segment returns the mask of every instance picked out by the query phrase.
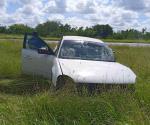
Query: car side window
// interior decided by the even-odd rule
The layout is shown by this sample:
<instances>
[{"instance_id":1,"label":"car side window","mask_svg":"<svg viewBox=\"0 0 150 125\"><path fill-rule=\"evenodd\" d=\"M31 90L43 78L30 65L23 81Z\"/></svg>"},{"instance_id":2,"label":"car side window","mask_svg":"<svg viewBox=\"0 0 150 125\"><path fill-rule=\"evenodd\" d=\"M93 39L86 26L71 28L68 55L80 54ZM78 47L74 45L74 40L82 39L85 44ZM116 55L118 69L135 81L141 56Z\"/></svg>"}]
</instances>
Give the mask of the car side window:
<instances>
[{"instance_id":1,"label":"car side window","mask_svg":"<svg viewBox=\"0 0 150 125\"><path fill-rule=\"evenodd\" d=\"M44 48L48 50L48 48L47 44L44 43L43 40L38 37L30 35L27 35L26 42L26 47L27 49L38 50L40 48Z\"/></svg>"}]
</instances>

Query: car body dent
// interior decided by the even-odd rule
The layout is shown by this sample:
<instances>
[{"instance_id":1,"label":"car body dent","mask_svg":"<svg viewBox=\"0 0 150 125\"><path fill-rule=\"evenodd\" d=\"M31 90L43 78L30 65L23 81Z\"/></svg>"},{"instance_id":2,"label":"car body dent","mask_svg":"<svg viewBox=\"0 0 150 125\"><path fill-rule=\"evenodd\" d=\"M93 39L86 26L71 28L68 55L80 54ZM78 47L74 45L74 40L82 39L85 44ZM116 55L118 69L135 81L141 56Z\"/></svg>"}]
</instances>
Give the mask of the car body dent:
<instances>
[{"instance_id":1,"label":"car body dent","mask_svg":"<svg viewBox=\"0 0 150 125\"><path fill-rule=\"evenodd\" d=\"M59 59L60 64L62 69L63 74L68 76L72 78L75 82L80 83L95 83L116 84L124 84L131 83L129 84L135 83L136 77L136 76L133 71L129 68L123 65L116 62L112 62L96 61L85 60L67 59Z\"/></svg>"}]
</instances>

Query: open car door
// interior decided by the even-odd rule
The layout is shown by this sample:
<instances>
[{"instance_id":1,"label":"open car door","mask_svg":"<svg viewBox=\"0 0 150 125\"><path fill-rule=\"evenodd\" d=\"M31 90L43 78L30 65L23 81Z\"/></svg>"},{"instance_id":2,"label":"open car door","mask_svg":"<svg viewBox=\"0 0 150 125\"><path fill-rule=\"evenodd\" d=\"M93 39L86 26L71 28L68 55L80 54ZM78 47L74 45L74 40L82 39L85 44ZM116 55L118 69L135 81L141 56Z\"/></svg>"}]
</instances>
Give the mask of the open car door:
<instances>
[{"instance_id":1,"label":"open car door","mask_svg":"<svg viewBox=\"0 0 150 125\"><path fill-rule=\"evenodd\" d=\"M53 60L55 57L53 50L35 33L31 34L26 33L24 37L23 47L22 52L22 69L23 73L27 74L40 75L47 78L51 79L51 74L53 62Z\"/></svg>"}]
</instances>

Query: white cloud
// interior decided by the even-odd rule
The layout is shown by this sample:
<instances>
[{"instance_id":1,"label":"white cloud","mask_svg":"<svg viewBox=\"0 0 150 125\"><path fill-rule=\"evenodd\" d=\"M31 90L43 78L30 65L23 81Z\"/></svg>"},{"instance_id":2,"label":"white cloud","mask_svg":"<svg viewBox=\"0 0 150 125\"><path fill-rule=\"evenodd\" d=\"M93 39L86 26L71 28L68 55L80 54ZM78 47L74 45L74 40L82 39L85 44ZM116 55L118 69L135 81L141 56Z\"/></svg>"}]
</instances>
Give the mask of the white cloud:
<instances>
[{"instance_id":1,"label":"white cloud","mask_svg":"<svg viewBox=\"0 0 150 125\"><path fill-rule=\"evenodd\" d=\"M1 14L5 13L7 4L6 0L0 0L0 14Z\"/></svg>"},{"instance_id":2,"label":"white cloud","mask_svg":"<svg viewBox=\"0 0 150 125\"><path fill-rule=\"evenodd\" d=\"M3 8L5 6L6 2L6 0L1 0L0 3L0 7Z\"/></svg>"},{"instance_id":3,"label":"white cloud","mask_svg":"<svg viewBox=\"0 0 150 125\"><path fill-rule=\"evenodd\" d=\"M145 1L143 0L116 0L118 1L114 0L112 1L114 5L116 5L120 7L124 7L123 8L128 10L139 11L144 10L146 6L145 5Z\"/></svg>"},{"instance_id":4,"label":"white cloud","mask_svg":"<svg viewBox=\"0 0 150 125\"><path fill-rule=\"evenodd\" d=\"M49 0L47 4L46 2L44 9L43 8L44 12L49 13L64 13L66 10L66 5L65 1L61 0L50 0L50 2Z\"/></svg>"},{"instance_id":5,"label":"white cloud","mask_svg":"<svg viewBox=\"0 0 150 125\"><path fill-rule=\"evenodd\" d=\"M7 4L6 0L0 0L0 25L4 25L4 23L3 23L7 15L6 10Z\"/></svg>"},{"instance_id":6,"label":"white cloud","mask_svg":"<svg viewBox=\"0 0 150 125\"><path fill-rule=\"evenodd\" d=\"M18 9L13 13L11 14L5 14L5 17L0 23L9 25L19 23L26 24L33 27L35 26L43 20L43 14L41 10L43 5L44 4L40 1L36 0L26 0L18 1L20 0L17 0L13 1L13 4L14 3L18 3L19 5ZM12 1L8 0L7 3L8 1L10 5L12 3Z\"/></svg>"},{"instance_id":7,"label":"white cloud","mask_svg":"<svg viewBox=\"0 0 150 125\"><path fill-rule=\"evenodd\" d=\"M95 9L94 6L95 6L93 2L92 1L88 1L86 2L79 2L76 6L77 13L78 12L84 14L86 14L95 13Z\"/></svg>"},{"instance_id":8,"label":"white cloud","mask_svg":"<svg viewBox=\"0 0 150 125\"><path fill-rule=\"evenodd\" d=\"M69 17L63 21L64 24L67 23L74 27L79 27L83 26L84 27L88 26L92 26L92 22L91 22L88 20L83 19L76 17Z\"/></svg>"},{"instance_id":9,"label":"white cloud","mask_svg":"<svg viewBox=\"0 0 150 125\"><path fill-rule=\"evenodd\" d=\"M99 5L101 6L97 6L96 9L97 10L96 13L83 16L86 17L84 18L89 20L95 24L109 24L115 28L116 30L119 29L126 29L129 25L130 23L130 26L134 25L135 20L139 19L138 18L138 14L135 12L129 10L125 10L121 8L116 8L112 6L111 6Z\"/></svg>"},{"instance_id":10,"label":"white cloud","mask_svg":"<svg viewBox=\"0 0 150 125\"><path fill-rule=\"evenodd\" d=\"M95 24L110 24L115 30L119 29L136 28L141 29L143 25L143 27L148 27L149 30L150 28L149 23L150 23L149 19L150 15L150 0L135 0L137 1L129 0L92 0L94 1L88 0L36 0L0 0L0 9L1 7L0 16L0 24L4 24L8 25L16 23L22 23L27 24L31 26L35 26L39 23L41 23L48 20L55 20L60 21L63 23L68 23L74 26L91 26ZM9 9L7 5L12 3L18 5L15 12L11 13L12 14L6 13ZM147 17L147 18L142 19L140 15Z\"/></svg>"},{"instance_id":11,"label":"white cloud","mask_svg":"<svg viewBox=\"0 0 150 125\"><path fill-rule=\"evenodd\" d=\"M50 14L48 18L48 20L53 20L61 22L66 18L61 14Z\"/></svg>"},{"instance_id":12,"label":"white cloud","mask_svg":"<svg viewBox=\"0 0 150 125\"><path fill-rule=\"evenodd\" d=\"M70 12L75 12L83 14L86 14L95 13L95 2L90 0L85 0L79 1L81 0L74 0L76 1L72 0L68 0L66 4L67 4L67 11Z\"/></svg>"}]
</instances>

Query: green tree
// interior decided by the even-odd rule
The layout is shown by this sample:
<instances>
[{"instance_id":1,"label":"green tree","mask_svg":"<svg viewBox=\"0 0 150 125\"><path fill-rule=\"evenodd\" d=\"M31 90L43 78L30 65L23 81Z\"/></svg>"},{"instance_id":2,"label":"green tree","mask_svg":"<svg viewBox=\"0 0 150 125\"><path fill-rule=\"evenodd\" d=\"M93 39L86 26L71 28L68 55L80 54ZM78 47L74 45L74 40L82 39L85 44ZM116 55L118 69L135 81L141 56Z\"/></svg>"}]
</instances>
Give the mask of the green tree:
<instances>
[{"instance_id":1,"label":"green tree","mask_svg":"<svg viewBox=\"0 0 150 125\"><path fill-rule=\"evenodd\" d=\"M113 30L111 26L107 24L108 25L98 25L100 24L93 26L93 30L94 30L96 34L95 33L96 37L101 38L107 38L111 36L112 36L113 32Z\"/></svg>"},{"instance_id":2,"label":"green tree","mask_svg":"<svg viewBox=\"0 0 150 125\"><path fill-rule=\"evenodd\" d=\"M60 22L50 21L48 21L42 24L37 25L36 28L35 28L38 33L43 36L59 36L60 31L59 26L60 28L61 24Z\"/></svg>"},{"instance_id":3,"label":"green tree","mask_svg":"<svg viewBox=\"0 0 150 125\"><path fill-rule=\"evenodd\" d=\"M0 24L0 33L7 33L7 29L6 26L1 26Z\"/></svg>"},{"instance_id":4,"label":"green tree","mask_svg":"<svg viewBox=\"0 0 150 125\"><path fill-rule=\"evenodd\" d=\"M33 32L34 30L34 29L26 25L22 24L16 24L9 26L8 31L9 33L16 34L23 34L27 32Z\"/></svg>"}]
</instances>

